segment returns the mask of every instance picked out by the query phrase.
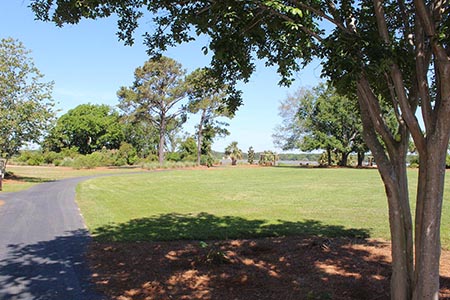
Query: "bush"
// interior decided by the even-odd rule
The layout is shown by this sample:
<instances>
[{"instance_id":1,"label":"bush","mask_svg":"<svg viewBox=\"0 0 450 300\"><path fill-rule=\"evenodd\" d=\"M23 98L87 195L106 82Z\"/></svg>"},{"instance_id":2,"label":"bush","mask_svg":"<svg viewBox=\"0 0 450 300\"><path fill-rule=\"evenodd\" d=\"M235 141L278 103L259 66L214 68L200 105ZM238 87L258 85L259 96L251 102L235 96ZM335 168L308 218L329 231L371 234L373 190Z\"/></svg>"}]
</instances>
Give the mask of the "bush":
<instances>
[{"instance_id":1,"label":"bush","mask_svg":"<svg viewBox=\"0 0 450 300\"><path fill-rule=\"evenodd\" d=\"M118 166L127 165L131 165L135 164L138 160L137 152L135 148L130 144L125 142L122 142L119 149L116 153L115 162L114 160L114 165Z\"/></svg>"},{"instance_id":2,"label":"bush","mask_svg":"<svg viewBox=\"0 0 450 300\"><path fill-rule=\"evenodd\" d=\"M170 152L166 154L166 158L168 162L169 161L177 162L181 161L181 157L180 153L176 152Z\"/></svg>"},{"instance_id":3,"label":"bush","mask_svg":"<svg viewBox=\"0 0 450 300\"><path fill-rule=\"evenodd\" d=\"M64 157L62 153L58 153L53 151L47 151L43 153L43 158L45 163L47 164L51 164L58 165L58 161L60 162Z\"/></svg>"},{"instance_id":4,"label":"bush","mask_svg":"<svg viewBox=\"0 0 450 300\"><path fill-rule=\"evenodd\" d=\"M80 155L78 156L73 160L72 167L76 169L80 169L84 168L86 169L90 169L102 166L107 166L111 164L110 154L107 152L94 152L94 153L86 155Z\"/></svg>"},{"instance_id":5,"label":"bush","mask_svg":"<svg viewBox=\"0 0 450 300\"><path fill-rule=\"evenodd\" d=\"M275 165L277 160L278 160L278 156L275 152L271 151L264 151L264 152L260 154L260 156L258 164L260 165L267 166L271 166Z\"/></svg>"},{"instance_id":6,"label":"bush","mask_svg":"<svg viewBox=\"0 0 450 300\"><path fill-rule=\"evenodd\" d=\"M43 154L39 151L22 151L18 157L16 159L19 164L23 164L33 166L38 166L44 164L44 159Z\"/></svg>"},{"instance_id":7,"label":"bush","mask_svg":"<svg viewBox=\"0 0 450 300\"><path fill-rule=\"evenodd\" d=\"M65 148L61 149L61 156L65 158L67 157L71 158L75 158L80 155L77 147L73 147L69 148Z\"/></svg>"},{"instance_id":8,"label":"bush","mask_svg":"<svg viewBox=\"0 0 450 300\"><path fill-rule=\"evenodd\" d=\"M201 156L200 165L203 165L209 167L213 166L214 164L218 164L218 160L210 154L208 155L203 155Z\"/></svg>"}]
</instances>

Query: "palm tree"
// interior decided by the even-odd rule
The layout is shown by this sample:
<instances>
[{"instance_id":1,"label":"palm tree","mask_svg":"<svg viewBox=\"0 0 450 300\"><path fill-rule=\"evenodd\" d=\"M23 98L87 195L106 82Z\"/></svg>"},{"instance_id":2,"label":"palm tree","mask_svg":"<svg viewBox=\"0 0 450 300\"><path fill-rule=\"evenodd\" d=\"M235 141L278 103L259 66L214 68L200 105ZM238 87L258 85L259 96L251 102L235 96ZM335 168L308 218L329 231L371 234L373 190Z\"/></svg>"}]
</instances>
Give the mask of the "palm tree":
<instances>
[{"instance_id":1,"label":"palm tree","mask_svg":"<svg viewBox=\"0 0 450 300\"><path fill-rule=\"evenodd\" d=\"M242 159L242 150L238 148L237 144L239 144L235 141L226 147L225 151L225 155L229 156L230 157L232 161L232 165L236 165L238 159Z\"/></svg>"}]
</instances>

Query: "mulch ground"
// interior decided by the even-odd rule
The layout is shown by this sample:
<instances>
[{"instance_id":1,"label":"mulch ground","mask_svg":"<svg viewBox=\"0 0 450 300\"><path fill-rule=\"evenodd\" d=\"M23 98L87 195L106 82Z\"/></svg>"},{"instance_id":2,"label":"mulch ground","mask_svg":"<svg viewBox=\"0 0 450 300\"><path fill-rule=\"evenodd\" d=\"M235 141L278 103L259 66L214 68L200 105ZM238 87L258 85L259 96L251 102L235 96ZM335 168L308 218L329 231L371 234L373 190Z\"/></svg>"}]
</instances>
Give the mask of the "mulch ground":
<instances>
[{"instance_id":1,"label":"mulch ground","mask_svg":"<svg viewBox=\"0 0 450 300\"><path fill-rule=\"evenodd\" d=\"M141 299L164 300L172 299L189 300L193 299L248 300L280 299L285 300L303 299L372 300L389 299L390 257L390 243L372 240L333 239L304 237L273 238L203 242L195 241L121 243L104 243L94 242L90 248L88 259L94 274L93 279L97 288L111 299L124 300ZM441 299L450 299L450 252L443 250L441 265Z\"/></svg>"}]
</instances>

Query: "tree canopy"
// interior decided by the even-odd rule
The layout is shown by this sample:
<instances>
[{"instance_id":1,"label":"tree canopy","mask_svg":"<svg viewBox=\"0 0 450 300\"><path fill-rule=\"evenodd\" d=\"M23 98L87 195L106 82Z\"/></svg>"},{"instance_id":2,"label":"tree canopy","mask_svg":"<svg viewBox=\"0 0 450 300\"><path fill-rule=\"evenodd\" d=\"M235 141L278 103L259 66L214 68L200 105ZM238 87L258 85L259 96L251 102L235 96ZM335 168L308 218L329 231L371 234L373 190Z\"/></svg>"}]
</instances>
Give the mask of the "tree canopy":
<instances>
[{"instance_id":1,"label":"tree canopy","mask_svg":"<svg viewBox=\"0 0 450 300\"><path fill-rule=\"evenodd\" d=\"M311 90L301 89L293 95L288 96L281 104L279 108L280 115L283 119L283 124L278 127L274 135L275 141L285 149L299 149L303 151L308 151L322 149L327 151L329 166L331 163L331 151L339 155L339 165L346 166L348 155L353 152L363 156L367 149L362 138L362 125L356 99L352 100L345 96L339 95L333 87L325 84L321 84Z\"/></svg>"},{"instance_id":2,"label":"tree canopy","mask_svg":"<svg viewBox=\"0 0 450 300\"><path fill-rule=\"evenodd\" d=\"M58 119L56 125L51 131L44 144L47 149L58 152L65 148L71 148L75 147L80 154L89 154L102 148L111 149L119 149L122 141L124 141L124 130L122 124L119 122L120 118L119 114L110 107L106 105L86 104L81 104L63 115Z\"/></svg>"},{"instance_id":3,"label":"tree canopy","mask_svg":"<svg viewBox=\"0 0 450 300\"><path fill-rule=\"evenodd\" d=\"M119 106L124 112L135 120L140 120L151 124L159 131L159 139L158 154L160 165L164 160L164 148L166 144L165 139L170 124L181 124L176 119L186 112L184 107L179 105L181 101L185 100L187 95L187 87L185 83L185 72L179 63L172 59L167 57L162 57L148 60L143 66L136 69L134 75L135 79L134 84L130 87L123 87L117 92L120 102Z\"/></svg>"},{"instance_id":4,"label":"tree canopy","mask_svg":"<svg viewBox=\"0 0 450 300\"><path fill-rule=\"evenodd\" d=\"M265 59L267 65L276 65L281 76L281 83L288 84L296 72L315 57L323 60L323 75L328 77L340 93L356 95L359 103L365 141L373 154L385 186L389 209L389 217L392 240L392 299L438 299L439 281L440 229L447 147L450 135L450 41L450 5L448 1L434 0L385 1L377 0L355 2L350 0L323 1L311 0L304 1L256 0L209 1L205 0L169 1L126 0L83 1L33 0L32 7L40 20L51 20L60 26L66 23L76 23L82 18L97 18L118 14L119 37L127 43L133 43L133 34L146 10L150 12L153 23L145 38L150 54L158 54L171 46L192 40L201 35L209 36L203 52L213 51L211 65L220 78L232 84L241 79L247 80L255 69L254 59ZM420 157L420 162L414 233L414 239L406 167L406 156L411 135ZM392 111L396 116L395 127L387 126ZM420 104L423 128L415 115ZM384 104L389 105L391 111L384 111ZM232 102L235 108L240 102Z\"/></svg>"},{"instance_id":5,"label":"tree canopy","mask_svg":"<svg viewBox=\"0 0 450 300\"><path fill-rule=\"evenodd\" d=\"M28 143L38 143L52 123L54 119L54 103L52 96L53 82L43 82L44 75L40 73L30 56L30 51L28 51L20 41L9 38L0 40L0 151L2 157L8 159L19 151L19 149Z\"/></svg>"},{"instance_id":6,"label":"tree canopy","mask_svg":"<svg viewBox=\"0 0 450 300\"><path fill-rule=\"evenodd\" d=\"M229 90L226 86L220 83L211 73L208 68L194 70L186 79L188 87L189 102L186 109L191 113L195 114L200 113L200 120L197 127L197 164L200 165L201 155L210 155L211 150L207 147L203 147L205 136L207 139L205 144L211 144L213 138L221 133L228 133L223 127L229 125L216 119L223 117L233 118L233 113L229 112L228 108L226 104ZM202 154L202 149L205 150Z\"/></svg>"}]
</instances>

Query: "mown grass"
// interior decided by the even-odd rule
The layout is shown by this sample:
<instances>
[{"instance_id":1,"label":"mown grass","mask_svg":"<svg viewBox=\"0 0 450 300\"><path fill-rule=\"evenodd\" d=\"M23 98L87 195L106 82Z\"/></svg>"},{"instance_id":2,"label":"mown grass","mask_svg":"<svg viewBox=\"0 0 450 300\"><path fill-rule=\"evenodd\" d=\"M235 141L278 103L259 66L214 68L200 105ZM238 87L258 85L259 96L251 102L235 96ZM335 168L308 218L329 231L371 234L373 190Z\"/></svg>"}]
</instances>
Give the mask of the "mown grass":
<instances>
[{"instance_id":1,"label":"mown grass","mask_svg":"<svg viewBox=\"0 0 450 300\"><path fill-rule=\"evenodd\" d=\"M107 177L90 180L81 184L78 188L78 201L89 228L97 238L111 240L164 240L187 239L216 239L299 234L309 234L335 236L371 237L389 239L387 207L384 189L377 170L339 169L259 168L244 168L238 167L206 170L182 170L115 177ZM450 248L450 210L448 206L449 184L446 188L446 199L443 213L442 236L444 247ZM415 191L417 170L410 170L410 188L413 195Z\"/></svg>"},{"instance_id":2,"label":"mown grass","mask_svg":"<svg viewBox=\"0 0 450 300\"><path fill-rule=\"evenodd\" d=\"M68 178L105 174L126 173L139 171L131 168L108 168L86 169L82 169L78 170L65 167L43 166L24 166L8 165L6 170L14 175L13 180L5 181L3 185L3 192L15 192L27 189L37 184L45 182L58 180Z\"/></svg>"}]
</instances>

